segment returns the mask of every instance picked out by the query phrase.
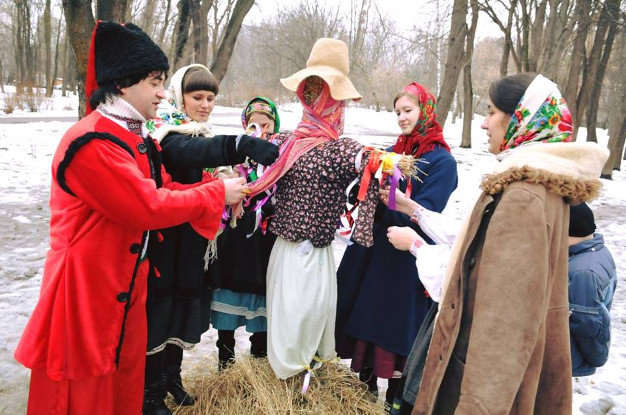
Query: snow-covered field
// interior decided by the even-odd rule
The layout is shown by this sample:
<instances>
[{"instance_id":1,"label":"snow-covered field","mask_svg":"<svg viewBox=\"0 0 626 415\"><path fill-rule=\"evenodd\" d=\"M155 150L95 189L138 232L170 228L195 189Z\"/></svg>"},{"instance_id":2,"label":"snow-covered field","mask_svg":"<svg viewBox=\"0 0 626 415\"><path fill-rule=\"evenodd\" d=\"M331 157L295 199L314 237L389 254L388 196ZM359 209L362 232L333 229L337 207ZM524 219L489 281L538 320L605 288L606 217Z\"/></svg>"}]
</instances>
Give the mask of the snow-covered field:
<instances>
[{"instance_id":1,"label":"snow-covered field","mask_svg":"<svg viewBox=\"0 0 626 415\"><path fill-rule=\"evenodd\" d=\"M0 116L0 414L25 414L29 372L13 360L12 355L27 320L37 300L48 239L50 165L52 156L61 137L72 123L66 122L33 122L21 124L4 124ZM612 252L618 267L619 285L614 299L612 313L613 333L609 362L592 377L574 379L574 414L626 414L626 366L626 223L624 219L626 211L626 173L614 171L614 181L603 180L604 186L603 196L592 204L599 232L604 234L606 243ZM478 184L481 176L491 170L495 162L495 158L486 152L486 137L479 127L482 117L476 115L473 129L474 149L459 149L462 121L446 124L444 133L458 162L459 174L459 185L450 200L445 212L458 221L470 209L479 193ZM387 145L393 142L398 132L394 113L377 113L372 110L350 107L347 112L345 134L366 144ZM216 107L212 118L216 133L232 133L240 131L240 110L234 108ZM213 329L203 336L201 344L185 355L184 366L188 368L207 358L216 360L215 342L217 334ZM280 107L283 129L295 128L300 115L297 104ZM48 109L38 115L74 115L74 111L63 109L77 104L70 98L62 101L55 98ZM240 329L237 333L237 354L247 353L249 346L246 332ZM334 242L337 265L344 250L343 243ZM599 140L606 145L606 132L601 131ZM583 128L578 139L583 141L586 133Z\"/></svg>"}]
</instances>

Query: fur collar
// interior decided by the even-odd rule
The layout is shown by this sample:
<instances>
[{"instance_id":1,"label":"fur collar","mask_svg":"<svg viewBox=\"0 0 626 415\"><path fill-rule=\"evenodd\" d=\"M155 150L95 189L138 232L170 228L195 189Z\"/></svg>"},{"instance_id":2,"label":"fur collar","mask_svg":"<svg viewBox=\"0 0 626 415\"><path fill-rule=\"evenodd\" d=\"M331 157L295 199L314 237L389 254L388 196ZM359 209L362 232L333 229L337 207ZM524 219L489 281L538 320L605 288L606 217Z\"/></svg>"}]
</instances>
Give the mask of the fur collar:
<instances>
[{"instance_id":1,"label":"fur collar","mask_svg":"<svg viewBox=\"0 0 626 415\"><path fill-rule=\"evenodd\" d=\"M603 166L610 152L596 143L563 143L538 143L533 145L523 146L513 151L504 158L495 169L494 173L484 176L481 187L487 193L493 195L504 191L510 183L517 181L525 181L531 183L544 185L550 192L575 201L589 201L597 197L602 186L599 177Z\"/></svg>"}]
</instances>

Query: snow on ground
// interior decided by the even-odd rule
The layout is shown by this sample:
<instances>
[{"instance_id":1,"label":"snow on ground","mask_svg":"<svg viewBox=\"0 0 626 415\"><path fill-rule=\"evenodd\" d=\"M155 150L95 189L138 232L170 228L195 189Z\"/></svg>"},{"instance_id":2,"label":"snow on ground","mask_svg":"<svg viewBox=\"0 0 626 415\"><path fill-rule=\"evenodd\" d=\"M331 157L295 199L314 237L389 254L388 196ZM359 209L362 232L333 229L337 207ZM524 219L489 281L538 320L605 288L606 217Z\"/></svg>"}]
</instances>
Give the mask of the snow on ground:
<instances>
[{"instance_id":1,"label":"snow on ground","mask_svg":"<svg viewBox=\"0 0 626 415\"><path fill-rule=\"evenodd\" d=\"M0 414L25 414L29 372L12 359L12 355L27 320L37 300L48 239L50 163L58 141L72 123L66 122L32 122L25 124L3 124L0 114L0 244ZM612 347L608 363L593 376L574 380L574 414L626 414L626 379L626 224L624 220L626 196L626 173L614 172L614 181L603 180L604 186L603 196L592 204L596 217L598 231L602 233L618 265L619 285L614 299L612 312L613 334ZM481 176L491 170L495 163L495 158L486 152L486 136L479 128L482 117L476 115L473 128L474 149L459 149L462 121L446 124L444 133L458 162L459 186L452 196L445 213L458 221L468 212L479 193L478 184ZM385 112L377 113L372 110L352 107L347 110L345 133L365 144L384 146L391 144L398 133L394 114ZM199 346L185 355L184 366L185 370L205 359L212 359L216 366L216 331L212 329L204 335ZM216 133L232 133L241 131L239 109L216 107L212 118ZM288 104L280 108L283 129L294 129L299 119L300 112L297 105ZM64 107L77 106L71 97L66 100L55 98L48 110L36 114L53 116L72 114ZM248 335L241 328L237 333L237 355L248 353L249 347ZM338 265L345 246L339 242L333 244ZM599 140L606 145L606 132L601 131ZM386 385L383 380L380 384L381 394ZM580 139L584 139L586 132L582 129Z\"/></svg>"}]
</instances>

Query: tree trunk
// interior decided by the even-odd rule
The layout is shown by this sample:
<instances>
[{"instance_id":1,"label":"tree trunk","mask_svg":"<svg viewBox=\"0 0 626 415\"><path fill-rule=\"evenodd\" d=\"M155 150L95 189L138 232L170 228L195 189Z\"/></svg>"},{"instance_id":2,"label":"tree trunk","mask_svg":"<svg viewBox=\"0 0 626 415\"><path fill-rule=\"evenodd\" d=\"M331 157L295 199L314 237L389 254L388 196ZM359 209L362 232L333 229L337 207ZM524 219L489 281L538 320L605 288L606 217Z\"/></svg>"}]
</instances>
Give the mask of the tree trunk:
<instances>
[{"instance_id":1,"label":"tree trunk","mask_svg":"<svg viewBox=\"0 0 626 415\"><path fill-rule=\"evenodd\" d=\"M576 103L580 74L584 60L585 42L590 23L590 18L591 0L578 0L576 8L577 9L576 16L578 27L574 41L571 61L565 90L564 97L572 113L574 125L576 125L581 121L576 118L577 110L577 101Z\"/></svg>"},{"instance_id":2,"label":"tree trunk","mask_svg":"<svg viewBox=\"0 0 626 415\"><path fill-rule=\"evenodd\" d=\"M68 87L70 68L70 64L71 58L70 60L69 45L69 37L67 27L65 37L63 49L63 78L62 93L62 97L65 97Z\"/></svg>"},{"instance_id":3,"label":"tree trunk","mask_svg":"<svg viewBox=\"0 0 626 415\"><path fill-rule=\"evenodd\" d=\"M45 3L43 19L44 31L45 53L45 61L46 97L52 97L53 86L54 80L52 79L51 66L52 61L51 40L51 9L51 0L46 0Z\"/></svg>"},{"instance_id":4,"label":"tree trunk","mask_svg":"<svg viewBox=\"0 0 626 415\"><path fill-rule=\"evenodd\" d=\"M610 155L602 171L602 177L611 178L612 170L621 168L621 163L624 152L624 147L626 136L626 81L621 70L621 64L626 58L626 33L622 30L617 44L618 48L615 53L617 54L612 61L617 65L616 70L610 75L611 87L609 90L609 106L612 110L609 113L609 122L608 128L609 138L608 147L610 151Z\"/></svg>"},{"instance_id":5,"label":"tree trunk","mask_svg":"<svg viewBox=\"0 0 626 415\"><path fill-rule=\"evenodd\" d=\"M606 0L603 5L598 22L593 45L589 57L586 62L582 83L578 95L576 108L577 112L575 118L579 121L574 124L573 137L576 138L588 102L593 92L597 88L601 88L602 78L598 82L597 75L600 62L603 57L603 47L605 44L606 33L609 26L609 20L613 18L613 14L609 15L609 8L611 7L619 9L619 0Z\"/></svg>"},{"instance_id":6,"label":"tree trunk","mask_svg":"<svg viewBox=\"0 0 626 415\"><path fill-rule=\"evenodd\" d=\"M467 23L465 21L468 9L468 5L467 0L454 0L453 9L451 19L451 27L448 40L448 50L443 79L441 85L438 98L437 118L439 122L443 127L447 118L453 99L456 87L462 67L462 59L465 52L465 36L467 32Z\"/></svg>"},{"instance_id":7,"label":"tree trunk","mask_svg":"<svg viewBox=\"0 0 626 415\"><path fill-rule=\"evenodd\" d=\"M558 8L562 1L558 0L549 0L550 13L549 14L545 30L545 36L543 36L541 48L541 57L538 64L538 72L545 74L549 77L549 75L546 70L546 65L554 66L554 62L551 61L552 53L555 47L558 19Z\"/></svg>"},{"instance_id":8,"label":"tree trunk","mask_svg":"<svg viewBox=\"0 0 626 415\"><path fill-rule=\"evenodd\" d=\"M58 63L60 43L60 36L63 20L63 16L62 13L59 19L56 40L55 45L55 49L54 66L51 85L52 85L52 89L54 89L58 73Z\"/></svg>"},{"instance_id":9,"label":"tree trunk","mask_svg":"<svg viewBox=\"0 0 626 415\"><path fill-rule=\"evenodd\" d=\"M122 23L126 21L128 1L126 0L97 0L97 16L98 20L109 21L113 21Z\"/></svg>"},{"instance_id":10,"label":"tree trunk","mask_svg":"<svg viewBox=\"0 0 626 415\"><path fill-rule=\"evenodd\" d=\"M243 20L251 8L254 3L254 0L237 0L231 16L226 27L222 41L216 53L214 51L214 58L210 69L213 74L218 80L220 83L226 74L235 44L236 40L241 28Z\"/></svg>"},{"instance_id":11,"label":"tree trunk","mask_svg":"<svg viewBox=\"0 0 626 415\"><path fill-rule=\"evenodd\" d=\"M141 21L140 26L151 38L154 27L154 25L156 18L155 14L157 2L155 1L147 1L143 10L140 21Z\"/></svg>"},{"instance_id":12,"label":"tree trunk","mask_svg":"<svg viewBox=\"0 0 626 415\"><path fill-rule=\"evenodd\" d=\"M508 41L505 36L504 42L502 56L500 64L500 76L503 77L507 76L508 70L510 52L511 50L510 45Z\"/></svg>"},{"instance_id":13,"label":"tree trunk","mask_svg":"<svg viewBox=\"0 0 626 415\"><path fill-rule=\"evenodd\" d=\"M175 34L173 65L172 71L176 71L181 66L180 63L186 43L188 39L190 22L190 0L179 0L177 7L178 7L178 19L175 27L174 36Z\"/></svg>"},{"instance_id":14,"label":"tree trunk","mask_svg":"<svg viewBox=\"0 0 626 415\"><path fill-rule=\"evenodd\" d=\"M471 148L471 130L473 115L473 104L472 67L472 61L475 35L478 18L478 0L470 0L472 12L472 18L470 27L467 35L465 53L465 60L466 64L463 70L464 111L461 148Z\"/></svg>"},{"instance_id":15,"label":"tree trunk","mask_svg":"<svg viewBox=\"0 0 626 415\"><path fill-rule=\"evenodd\" d=\"M194 46L195 62L205 65L208 65L208 47L209 43L208 32L208 16L209 8L213 3L210 1L191 0L190 4L191 8L190 12L193 25L193 32Z\"/></svg>"},{"instance_id":16,"label":"tree trunk","mask_svg":"<svg viewBox=\"0 0 626 415\"><path fill-rule=\"evenodd\" d=\"M527 0L520 0L521 12L522 12L521 25L521 51L520 51L522 67L522 72L528 72L530 69L530 49L529 45L530 39L530 22L529 5L532 3L527 3Z\"/></svg>"},{"instance_id":17,"label":"tree trunk","mask_svg":"<svg viewBox=\"0 0 626 415\"><path fill-rule=\"evenodd\" d=\"M163 24L159 36L159 45L163 46L166 32L169 25L170 14L171 6L171 1L173 0L167 0L166 8L165 13Z\"/></svg>"},{"instance_id":18,"label":"tree trunk","mask_svg":"<svg viewBox=\"0 0 626 415\"><path fill-rule=\"evenodd\" d=\"M619 1L608 1L610 20L608 33L605 42L604 48L597 71L591 93L589 99L589 105L586 112L587 128L587 141L597 142L596 127L597 129L597 114L599 107L600 96L606 70L616 34L618 30L619 6Z\"/></svg>"},{"instance_id":19,"label":"tree trunk","mask_svg":"<svg viewBox=\"0 0 626 415\"><path fill-rule=\"evenodd\" d=\"M78 86L79 100L79 105L78 110L79 118L83 117L85 113L85 80L90 43L95 23L91 8L91 0L62 0L66 21L70 43L74 53L76 70L76 82Z\"/></svg>"},{"instance_id":20,"label":"tree trunk","mask_svg":"<svg viewBox=\"0 0 626 415\"><path fill-rule=\"evenodd\" d=\"M544 27L547 3L547 0L542 0L537 9L534 22L532 26L531 39L531 50L529 62L529 71L536 72L538 67L538 63L542 48Z\"/></svg>"}]
</instances>

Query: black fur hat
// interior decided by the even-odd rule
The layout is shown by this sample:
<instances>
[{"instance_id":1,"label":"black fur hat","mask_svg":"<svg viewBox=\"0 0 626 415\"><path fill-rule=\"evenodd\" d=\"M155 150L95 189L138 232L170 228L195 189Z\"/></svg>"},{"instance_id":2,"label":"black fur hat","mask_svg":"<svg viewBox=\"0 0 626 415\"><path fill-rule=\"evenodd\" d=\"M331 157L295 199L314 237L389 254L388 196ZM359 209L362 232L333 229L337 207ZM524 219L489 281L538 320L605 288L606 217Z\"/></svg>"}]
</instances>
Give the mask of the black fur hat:
<instances>
[{"instance_id":1,"label":"black fur hat","mask_svg":"<svg viewBox=\"0 0 626 415\"><path fill-rule=\"evenodd\" d=\"M88 61L85 89L86 96L88 102L94 90L105 84L121 80L127 77L146 74L152 71L169 71L169 64L166 56L159 46L154 43L147 34L137 26L131 23L121 24L108 21L99 21L93 30ZM87 114L92 109L88 105Z\"/></svg>"},{"instance_id":2,"label":"black fur hat","mask_svg":"<svg viewBox=\"0 0 626 415\"><path fill-rule=\"evenodd\" d=\"M121 24L106 21L99 23L96 28L95 49L96 80L99 85L122 79L130 75L136 75L156 70L169 71L169 66L167 58L163 51L152 41L148 35L137 26L131 23Z\"/></svg>"}]
</instances>

